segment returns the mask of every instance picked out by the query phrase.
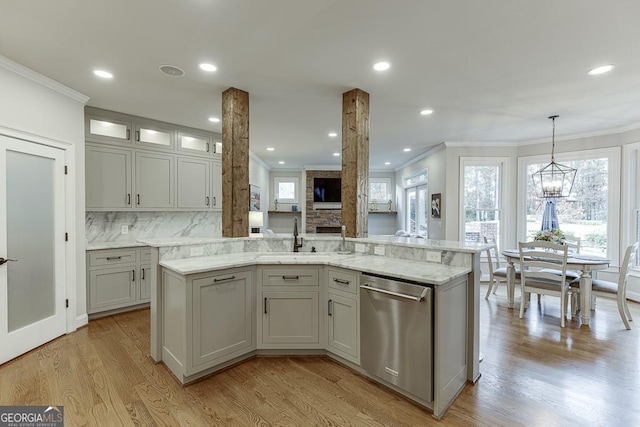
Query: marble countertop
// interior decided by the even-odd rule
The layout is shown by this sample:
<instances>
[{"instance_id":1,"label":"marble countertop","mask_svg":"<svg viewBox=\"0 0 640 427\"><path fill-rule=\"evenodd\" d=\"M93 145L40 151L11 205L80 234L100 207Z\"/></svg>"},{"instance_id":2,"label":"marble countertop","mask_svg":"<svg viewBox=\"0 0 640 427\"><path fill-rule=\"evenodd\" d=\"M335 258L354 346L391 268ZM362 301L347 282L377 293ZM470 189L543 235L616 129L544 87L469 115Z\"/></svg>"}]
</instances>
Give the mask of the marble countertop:
<instances>
[{"instance_id":1,"label":"marble countertop","mask_svg":"<svg viewBox=\"0 0 640 427\"><path fill-rule=\"evenodd\" d=\"M149 246L145 244L137 241L122 241L120 242L116 241L110 242L92 242L86 244L86 250L92 250L113 249L142 247Z\"/></svg>"},{"instance_id":2,"label":"marble countertop","mask_svg":"<svg viewBox=\"0 0 640 427\"><path fill-rule=\"evenodd\" d=\"M326 253L261 252L263 253L237 253L214 256L161 261L160 265L182 275L195 274L215 270L257 265L326 265L382 275L436 285L444 284L451 280L469 273L471 268L449 266L436 263L412 261L390 258L375 255Z\"/></svg>"}]
</instances>

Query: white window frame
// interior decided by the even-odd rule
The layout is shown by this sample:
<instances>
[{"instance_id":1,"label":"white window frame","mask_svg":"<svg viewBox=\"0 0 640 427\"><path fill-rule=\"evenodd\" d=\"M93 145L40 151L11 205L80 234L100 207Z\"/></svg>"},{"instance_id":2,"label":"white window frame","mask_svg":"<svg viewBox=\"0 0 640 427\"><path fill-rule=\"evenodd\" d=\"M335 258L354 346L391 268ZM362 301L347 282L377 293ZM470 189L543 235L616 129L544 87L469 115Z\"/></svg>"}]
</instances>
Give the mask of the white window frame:
<instances>
[{"instance_id":1,"label":"white window frame","mask_svg":"<svg viewBox=\"0 0 640 427\"><path fill-rule=\"evenodd\" d=\"M274 177L274 198L278 200L279 203L299 203L299 177L285 177L281 176L279 177ZM279 192L279 183L294 183L294 191L295 195L294 198L284 198L280 197Z\"/></svg>"},{"instance_id":2,"label":"white window frame","mask_svg":"<svg viewBox=\"0 0 640 427\"><path fill-rule=\"evenodd\" d=\"M640 216L640 185L638 181L640 178L640 142L623 145L623 156L624 162L622 166L622 174L623 178L621 192L622 197L621 204L622 220L621 229L620 250L626 250L626 247L632 244L636 241L636 237L640 234L638 217ZM634 276L640 276L640 260L637 256L635 267L632 268Z\"/></svg>"},{"instance_id":3,"label":"white window frame","mask_svg":"<svg viewBox=\"0 0 640 427\"><path fill-rule=\"evenodd\" d=\"M393 190L391 183L391 178L387 177L369 177L369 193L372 194L371 189L371 185L375 183L382 183L386 184L387 190L387 198L383 199L375 199L371 198L368 202L372 202L375 200L376 203L388 203L390 200L395 201L394 197Z\"/></svg>"},{"instance_id":4,"label":"white window frame","mask_svg":"<svg viewBox=\"0 0 640 427\"><path fill-rule=\"evenodd\" d=\"M498 203L498 210L500 213L500 221L499 238L497 244L499 248L506 248L505 244L510 241L507 237L512 228L513 220L513 216L506 213L506 206L510 206L510 189L507 184L511 173L511 159L508 157L460 157L459 184L459 232L460 240L464 240L465 230L465 208L464 204L465 166L496 166L500 167L500 193Z\"/></svg>"},{"instance_id":5,"label":"white window frame","mask_svg":"<svg viewBox=\"0 0 640 427\"><path fill-rule=\"evenodd\" d=\"M427 197L429 197L429 185L428 170L423 168L423 170L416 172L402 178L404 197L404 216L403 220L404 222L404 230L409 232L410 212L409 205L408 190L412 189L416 189L416 199L417 197L417 192L420 187L426 187ZM424 179L410 184L406 181L424 175ZM427 215L427 223L426 237L428 237L429 229L429 216ZM416 232L415 234L420 234Z\"/></svg>"},{"instance_id":6,"label":"white window frame","mask_svg":"<svg viewBox=\"0 0 640 427\"><path fill-rule=\"evenodd\" d=\"M610 147L612 148L594 149L590 150L555 153L555 160L559 163L578 160L584 160L602 158L607 158L609 162L608 169L608 183L609 189L608 193L607 226L607 256L611 261L611 265L619 265L619 246L614 242L619 242L620 230L619 222L621 187L620 177L621 163L621 147ZM525 203L527 178L527 167L531 164L547 164L550 160L550 154L518 157L517 229L517 241L523 241L526 237L526 216Z\"/></svg>"}]
</instances>

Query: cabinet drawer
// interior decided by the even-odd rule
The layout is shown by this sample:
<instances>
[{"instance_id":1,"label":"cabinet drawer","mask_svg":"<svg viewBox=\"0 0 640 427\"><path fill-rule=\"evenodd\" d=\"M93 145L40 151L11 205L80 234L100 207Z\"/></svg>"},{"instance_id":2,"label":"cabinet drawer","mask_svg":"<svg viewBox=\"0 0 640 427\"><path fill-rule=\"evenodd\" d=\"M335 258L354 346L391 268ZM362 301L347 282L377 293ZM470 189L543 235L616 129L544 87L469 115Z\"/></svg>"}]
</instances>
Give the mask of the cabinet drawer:
<instances>
[{"instance_id":1,"label":"cabinet drawer","mask_svg":"<svg viewBox=\"0 0 640 427\"><path fill-rule=\"evenodd\" d=\"M272 268L264 268L262 272L262 286L319 286L319 272L317 267L283 266L282 267Z\"/></svg>"},{"instance_id":2,"label":"cabinet drawer","mask_svg":"<svg viewBox=\"0 0 640 427\"><path fill-rule=\"evenodd\" d=\"M139 261L143 262L152 260L151 259L151 249L149 248L143 248L145 249L140 249L140 259Z\"/></svg>"},{"instance_id":3,"label":"cabinet drawer","mask_svg":"<svg viewBox=\"0 0 640 427\"><path fill-rule=\"evenodd\" d=\"M101 266L116 265L136 262L136 251L134 248L129 250L115 250L111 251L107 250L90 251L89 256L89 267Z\"/></svg>"},{"instance_id":4,"label":"cabinet drawer","mask_svg":"<svg viewBox=\"0 0 640 427\"><path fill-rule=\"evenodd\" d=\"M327 274L328 286L332 289L340 290L356 294L358 287L358 274L353 272L338 270L328 269Z\"/></svg>"}]
</instances>

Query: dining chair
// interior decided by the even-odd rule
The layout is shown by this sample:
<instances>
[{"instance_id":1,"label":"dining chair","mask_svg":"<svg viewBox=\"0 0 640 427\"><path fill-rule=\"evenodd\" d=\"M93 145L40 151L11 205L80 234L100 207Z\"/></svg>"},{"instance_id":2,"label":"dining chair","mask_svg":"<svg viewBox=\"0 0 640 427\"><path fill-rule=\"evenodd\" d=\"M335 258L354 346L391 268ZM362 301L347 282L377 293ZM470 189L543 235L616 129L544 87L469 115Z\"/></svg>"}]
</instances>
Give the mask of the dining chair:
<instances>
[{"instance_id":1,"label":"dining chair","mask_svg":"<svg viewBox=\"0 0 640 427\"><path fill-rule=\"evenodd\" d=\"M592 296L610 296L615 295L617 299L617 303L620 316L627 330L631 330L629 322L633 320L626 299L626 287L629 273L634 265L636 256L640 243L637 242L627 247L623 260L621 264L617 283L598 279L592 279ZM577 296L579 293L579 278L570 282L570 285L573 291L571 308L572 316L576 312L579 305L579 300Z\"/></svg>"},{"instance_id":2,"label":"dining chair","mask_svg":"<svg viewBox=\"0 0 640 427\"><path fill-rule=\"evenodd\" d=\"M570 286L566 276L568 246L544 241L532 241L530 242L519 242L521 274L521 297L519 318L522 318L527 300L526 295L533 293L556 296L560 296L561 327L565 327L568 300L571 293ZM544 271L544 269L559 269L560 275Z\"/></svg>"},{"instance_id":3,"label":"dining chair","mask_svg":"<svg viewBox=\"0 0 640 427\"><path fill-rule=\"evenodd\" d=\"M485 235L484 237L483 237L485 244L493 243L486 251L486 255L489 273L489 283L487 292L484 299L488 299L493 292L495 294L498 287L501 282L507 283L507 268L500 266L499 254L497 249L497 245L494 238L491 242ZM520 279L520 268L515 268L515 277L517 283Z\"/></svg>"}]
</instances>

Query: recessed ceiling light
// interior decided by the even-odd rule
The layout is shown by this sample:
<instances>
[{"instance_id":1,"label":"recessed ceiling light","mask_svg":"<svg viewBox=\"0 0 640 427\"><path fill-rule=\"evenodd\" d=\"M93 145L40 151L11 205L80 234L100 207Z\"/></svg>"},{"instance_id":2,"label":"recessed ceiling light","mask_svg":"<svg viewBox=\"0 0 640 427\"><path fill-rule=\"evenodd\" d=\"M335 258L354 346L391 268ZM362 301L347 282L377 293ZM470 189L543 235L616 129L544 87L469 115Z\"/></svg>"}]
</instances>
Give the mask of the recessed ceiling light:
<instances>
[{"instance_id":1,"label":"recessed ceiling light","mask_svg":"<svg viewBox=\"0 0 640 427\"><path fill-rule=\"evenodd\" d=\"M388 162L383 163L386 165L390 165L390 162L386 161Z\"/></svg>"},{"instance_id":2,"label":"recessed ceiling light","mask_svg":"<svg viewBox=\"0 0 640 427\"><path fill-rule=\"evenodd\" d=\"M285 164L285 163L286 162L282 161L277 162L282 165Z\"/></svg>"},{"instance_id":3,"label":"recessed ceiling light","mask_svg":"<svg viewBox=\"0 0 640 427\"><path fill-rule=\"evenodd\" d=\"M609 65L605 65L599 66L594 68L589 71L588 72L589 75L597 75L605 73L611 71L614 67L615 69L615 65L611 64L607 64Z\"/></svg>"},{"instance_id":4,"label":"recessed ceiling light","mask_svg":"<svg viewBox=\"0 0 640 427\"><path fill-rule=\"evenodd\" d=\"M433 112L433 110L429 109L423 109L425 110L421 110L420 113L422 115L431 115Z\"/></svg>"},{"instance_id":5,"label":"recessed ceiling light","mask_svg":"<svg viewBox=\"0 0 640 427\"><path fill-rule=\"evenodd\" d=\"M406 152L410 152L411 150L411 148L404 148L403 151Z\"/></svg>"},{"instance_id":6,"label":"recessed ceiling light","mask_svg":"<svg viewBox=\"0 0 640 427\"><path fill-rule=\"evenodd\" d=\"M337 137L337 133L335 132L331 132L327 134L329 135L328 136L332 138Z\"/></svg>"},{"instance_id":7,"label":"recessed ceiling light","mask_svg":"<svg viewBox=\"0 0 640 427\"><path fill-rule=\"evenodd\" d=\"M95 70L93 71L96 76L106 79L111 79L113 78L113 74L109 72L102 70Z\"/></svg>"},{"instance_id":8,"label":"recessed ceiling light","mask_svg":"<svg viewBox=\"0 0 640 427\"><path fill-rule=\"evenodd\" d=\"M216 117L210 117L208 120L211 122L216 123L220 122L220 119Z\"/></svg>"},{"instance_id":9,"label":"recessed ceiling light","mask_svg":"<svg viewBox=\"0 0 640 427\"><path fill-rule=\"evenodd\" d=\"M276 150L272 147L267 147L267 151L273 151Z\"/></svg>"},{"instance_id":10,"label":"recessed ceiling light","mask_svg":"<svg viewBox=\"0 0 640 427\"><path fill-rule=\"evenodd\" d=\"M389 69L390 68L390 64L387 62L378 62L373 65L373 69L377 71L385 71Z\"/></svg>"},{"instance_id":11,"label":"recessed ceiling light","mask_svg":"<svg viewBox=\"0 0 640 427\"><path fill-rule=\"evenodd\" d=\"M339 152L335 152L334 151L333 156L340 156L340 153Z\"/></svg>"},{"instance_id":12,"label":"recessed ceiling light","mask_svg":"<svg viewBox=\"0 0 640 427\"><path fill-rule=\"evenodd\" d=\"M215 65L207 63L202 63L200 64L199 65L200 69L204 70L202 71L213 72L217 70L217 68Z\"/></svg>"}]
</instances>

